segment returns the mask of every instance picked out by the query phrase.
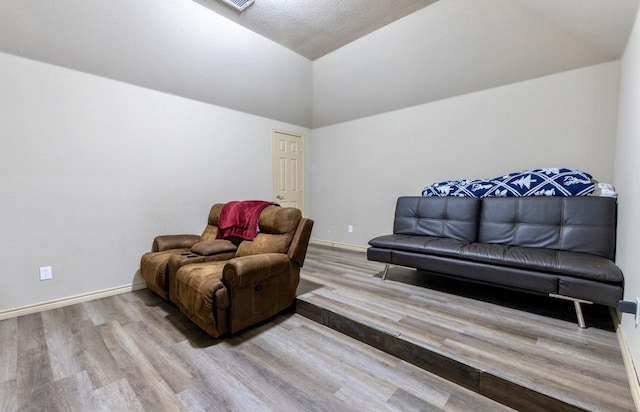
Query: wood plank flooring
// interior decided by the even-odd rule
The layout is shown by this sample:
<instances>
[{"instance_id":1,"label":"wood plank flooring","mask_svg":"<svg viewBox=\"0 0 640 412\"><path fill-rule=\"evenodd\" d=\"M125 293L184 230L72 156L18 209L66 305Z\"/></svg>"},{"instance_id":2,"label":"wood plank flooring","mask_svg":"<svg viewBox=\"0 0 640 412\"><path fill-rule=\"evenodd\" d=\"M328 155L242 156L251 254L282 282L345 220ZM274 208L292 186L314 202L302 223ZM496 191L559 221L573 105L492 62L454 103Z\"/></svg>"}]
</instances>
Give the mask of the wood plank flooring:
<instances>
[{"instance_id":1,"label":"wood plank flooring","mask_svg":"<svg viewBox=\"0 0 640 412\"><path fill-rule=\"evenodd\" d=\"M211 338L186 319L172 304L164 301L147 289L7 320L0 321L0 411L311 411L502 411L508 408L403 361L290 311L268 322L234 336L221 339Z\"/></svg>"},{"instance_id":2,"label":"wood plank flooring","mask_svg":"<svg viewBox=\"0 0 640 412\"><path fill-rule=\"evenodd\" d=\"M617 339L608 309L599 305L589 305L584 308L588 329L578 329L571 302L519 293L502 289L449 280L402 267L391 267L386 282L379 279L384 265L366 260L366 254L312 246L305 264L297 305L299 313L479 392L520 409L622 411L635 411Z\"/></svg>"},{"instance_id":3,"label":"wood plank flooring","mask_svg":"<svg viewBox=\"0 0 640 412\"><path fill-rule=\"evenodd\" d=\"M588 330L577 329L570 303L509 293L438 279L403 268L392 268L386 282L379 279L383 265L367 261L364 254L312 246L307 256L296 309L239 334L221 339L211 338L185 318L177 308L147 289L30 315L0 321L0 411L464 411L498 411L511 409L476 392L498 398L506 393L524 399L539 410L634 410L616 339L607 311L600 307L585 307ZM535 404L546 397L557 403Z\"/></svg>"}]
</instances>

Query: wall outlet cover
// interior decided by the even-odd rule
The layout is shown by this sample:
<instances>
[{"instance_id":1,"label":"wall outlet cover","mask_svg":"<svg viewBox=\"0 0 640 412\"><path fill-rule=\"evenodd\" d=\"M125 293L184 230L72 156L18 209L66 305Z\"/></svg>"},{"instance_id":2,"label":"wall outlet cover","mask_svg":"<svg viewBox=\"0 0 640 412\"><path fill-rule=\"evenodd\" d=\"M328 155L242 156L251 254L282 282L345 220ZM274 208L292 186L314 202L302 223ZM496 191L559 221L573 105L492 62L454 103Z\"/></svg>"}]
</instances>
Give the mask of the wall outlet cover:
<instances>
[{"instance_id":1,"label":"wall outlet cover","mask_svg":"<svg viewBox=\"0 0 640 412\"><path fill-rule=\"evenodd\" d=\"M52 267L50 266L46 266L48 267L41 267L40 270L40 279L41 281L46 280L48 280L52 279Z\"/></svg>"}]
</instances>

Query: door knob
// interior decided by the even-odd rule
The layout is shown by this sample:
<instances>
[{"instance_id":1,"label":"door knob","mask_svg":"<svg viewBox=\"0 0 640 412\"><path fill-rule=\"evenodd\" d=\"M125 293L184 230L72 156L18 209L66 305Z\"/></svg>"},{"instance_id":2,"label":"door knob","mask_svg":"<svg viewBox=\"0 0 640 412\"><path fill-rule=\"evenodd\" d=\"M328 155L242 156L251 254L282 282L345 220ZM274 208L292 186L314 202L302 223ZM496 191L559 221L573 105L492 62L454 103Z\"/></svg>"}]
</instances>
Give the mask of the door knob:
<instances>
[{"instance_id":1,"label":"door knob","mask_svg":"<svg viewBox=\"0 0 640 412\"><path fill-rule=\"evenodd\" d=\"M276 197L277 200L284 200L285 198L284 196L278 195Z\"/></svg>"}]
</instances>

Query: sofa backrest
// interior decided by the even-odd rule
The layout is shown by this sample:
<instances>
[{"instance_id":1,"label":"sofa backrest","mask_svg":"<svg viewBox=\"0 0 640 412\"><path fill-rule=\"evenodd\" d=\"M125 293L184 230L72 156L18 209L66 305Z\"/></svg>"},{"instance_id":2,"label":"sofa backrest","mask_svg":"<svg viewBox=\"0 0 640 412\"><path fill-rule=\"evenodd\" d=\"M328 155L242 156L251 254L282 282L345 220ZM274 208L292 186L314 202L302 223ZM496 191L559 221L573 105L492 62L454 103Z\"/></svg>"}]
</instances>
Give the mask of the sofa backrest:
<instances>
[{"instance_id":1,"label":"sofa backrest","mask_svg":"<svg viewBox=\"0 0 640 412\"><path fill-rule=\"evenodd\" d=\"M439 237L445 237L472 242L476 241L478 234L478 220L481 200L477 198L465 197L434 197L408 196L398 198L396 208L393 233L398 234L419 235Z\"/></svg>"},{"instance_id":2,"label":"sofa backrest","mask_svg":"<svg viewBox=\"0 0 640 412\"><path fill-rule=\"evenodd\" d=\"M203 232L201 236L201 241L212 241L216 239L218 224L219 216L224 204L215 204L211 207L208 219L208 223Z\"/></svg>"},{"instance_id":3,"label":"sofa backrest","mask_svg":"<svg viewBox=\"0 0 640 412\"><path fill-rule=\"evenodd\" d=\"M273 205L265 208L261 213L259 217L259 232L253 241L244 240L240 243L236 252L236 257L266 253L287 253L297 228L302 218L301 212L298 208L282 207Z\"/></svg>"},{"instance_id":4,"label":"sofa backrest","mask_svg":"<svg viewBox=\"0 0 640 412\"><path fill-rule=\"evenodd\" d=\"M613 260L615 252L616 222L616 202L615 198L581 196L577 197L489 197L482 199L478 239L479 243L495 243L513 246L542 248L587 253L602 256Z\"/></svg>"}]
</instances>

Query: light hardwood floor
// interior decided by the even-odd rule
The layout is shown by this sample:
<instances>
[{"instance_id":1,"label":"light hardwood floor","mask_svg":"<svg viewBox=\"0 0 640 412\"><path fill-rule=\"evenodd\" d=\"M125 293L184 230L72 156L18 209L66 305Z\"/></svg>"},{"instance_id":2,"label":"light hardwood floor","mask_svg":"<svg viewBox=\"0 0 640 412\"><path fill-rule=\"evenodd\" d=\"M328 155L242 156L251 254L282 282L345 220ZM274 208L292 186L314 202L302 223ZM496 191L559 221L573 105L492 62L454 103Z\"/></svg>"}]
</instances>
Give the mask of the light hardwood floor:
<instances>
[{"instance_id":1,"label":"light hardwood floor","mask_svg":"<svg viewBox=\"0 0 640 412\"><path fill-rule=\"evenodd\" d=\"M214 340L191 323L172 305L147 290L143 290L7 320L0 321L0 411L263 411L438 411L497 411L510 409L476 393L293 312L285 313L270 321L234 336ZM587 322L595 326L581 332L567 311L552 300L550 312L555 318L532 312L538 302L519 295L494 303L485 289L427 279L410 270L393 267L386 282L378 279L383 266L367 261L364 254L311 246L305 264L297 305L301 314L311 308L351 317L362 325L388 333L397 347L435 349L446 354L438 362L468 377L462 364L495 378L494 390L511 391L506 379L514 379L517 385L533 383L534 387L555 397L563 391L584 410L633 410L611 323L597 310L587 311ZM350 332L356 336L365 326L358 326ZM342 323L345 328L354 327L351 321Z\"/></svg>"},{"instance_id":2,"label":"light hardwood floor","mask_svg":"<svg viewBox=\"0 0 640 412\"><path fill-rule=\"evenodd\" d=\"M172 305L160 299L148 290L142 290L0 322L0 411L360 411L509 410L506 407L292 312L283 314L271 321L238 335L216 340L211 338L192 324Z\"/></svg>"},{"instance_id":3,"label":"light hardwood floor","mask_svg":"<svg viewBox=\"0 0 640 412\"><path fill-rule=\"evenodd\" d=\"M329 248L313 247L306 263L298 301L298 312L370 344L407 359L467 387L521 409L551 409L617 411L635 410L615 331L608 308L598 305L589 305L584 308L588 329L578 328L571 302L445 279L406 268L392 267L385 282L379 278L385 265L367 261L364 253L348 252Z\"/></svg>"}]
</instances>

